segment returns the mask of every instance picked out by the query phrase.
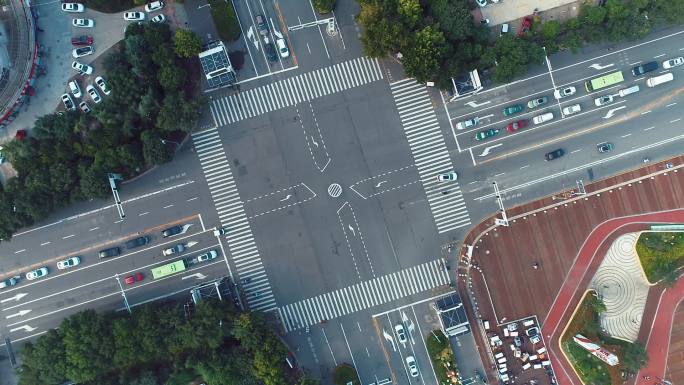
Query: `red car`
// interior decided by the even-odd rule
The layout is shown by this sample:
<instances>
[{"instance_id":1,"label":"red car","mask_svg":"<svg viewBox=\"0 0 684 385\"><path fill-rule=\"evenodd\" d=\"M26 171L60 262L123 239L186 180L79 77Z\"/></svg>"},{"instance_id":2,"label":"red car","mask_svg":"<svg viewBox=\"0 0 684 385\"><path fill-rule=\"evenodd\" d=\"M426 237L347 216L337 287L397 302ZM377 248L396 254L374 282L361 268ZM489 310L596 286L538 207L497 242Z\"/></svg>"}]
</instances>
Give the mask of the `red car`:
<instances>
[{"instance_id":1,"label":"red car","mask_svg":"<svg viewBox=\"0 0 684 385\"><path fill-rule=\"evenodd\" d=\"M141 272L137 272L133 275L132 275L125 277L124 282L128 285L130 285L143 280L143 276Z\"/></svg>"},{"instance_id":2,"label":"red car","mask_svg":"<svg viewBox=\"0 0 684 385\"><path fill-rule=\"evenodd\" d=\"M518 30L518 36L522 36L526 33L525 32L529 31L532 25L532 18L528 16L523 19L519 32Z\"/></svg>"},{"instance_id":3,"label":"red car","mask_svg":"<svg viewBox=\"0 0 684 385\"><path fill-rule=\"evenodd\" d=\"M514 132L519 129L528 127L530 121L526 120L518 120L520 121L513 122L508 124L506 128L508 132Z\"/></svg>"},{"instance_id":4,"label":"red car","mask_svg":"<svg viewBox=\"0 0 684 385\"><path fill-rule=\"evenodd\" d=\"M82 35L80 36L72 37L71 40L71 44L75 46L79 46L90 45L93 43L93 37L91 36L86 35Z\"/></svg>"}]
</instances>

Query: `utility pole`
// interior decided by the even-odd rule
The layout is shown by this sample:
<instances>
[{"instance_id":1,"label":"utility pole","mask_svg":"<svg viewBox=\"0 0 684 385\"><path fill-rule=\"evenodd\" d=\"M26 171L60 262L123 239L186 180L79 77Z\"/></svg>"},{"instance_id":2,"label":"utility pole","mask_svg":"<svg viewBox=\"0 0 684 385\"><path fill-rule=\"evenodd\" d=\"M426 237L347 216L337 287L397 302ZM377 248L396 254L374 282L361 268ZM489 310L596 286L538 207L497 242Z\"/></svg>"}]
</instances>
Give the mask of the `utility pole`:
<instances>
[{"instance_id":1,"label":"utility pole","mask_svg":"<svg viewBox=\"0 0 684 385\"><path fill-rule=\"evenodd\" d=\"M502 218L495 218L495 224L508 227L509 225L508 219L506 213L502 198L501 197L497 182L495 180L493 183L495 194L499 208L500 212L501 212Z\"/></svg>"},{"instance_id":2,"label":"utility pole","mask_svg":"<svg viewBox=\"0 0 684 385\"><path fill-rule=\"evenodd\" d=\"M108 173L107 175L112 192L120 219L124 219L125 215L118 192L118 189L116 183L117 180L124 180L120 174Z\"/></svg>"}]
</instances>

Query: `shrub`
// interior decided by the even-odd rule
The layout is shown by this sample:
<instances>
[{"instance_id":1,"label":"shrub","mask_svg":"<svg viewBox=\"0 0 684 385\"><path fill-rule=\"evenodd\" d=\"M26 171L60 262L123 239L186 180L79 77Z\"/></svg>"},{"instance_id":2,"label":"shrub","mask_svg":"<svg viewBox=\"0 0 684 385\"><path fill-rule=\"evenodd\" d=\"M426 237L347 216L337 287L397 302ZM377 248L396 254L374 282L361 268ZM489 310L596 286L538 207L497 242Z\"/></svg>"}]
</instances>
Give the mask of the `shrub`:
<instances>
[{"instance_id":1,"label":"shrub","mask_svg":"<svg viewBox=\"0 0 684 385\"><path fill-rule=\"evenodd\" d=\"M208 0L211 8L211 14L217 29L219 36L222 40L233 41L238 39L241 33L240 28L232 3L229 3L223 0Z\"/></svg>"},{"instance_id":2,"label":"shrub","mask_svg":"<svg viewBox=\"0 0 684 385\"><path fill-rule=\"evenodd\" d=\"M319 14L324 14L332 12L336 5L336 0L313 0L313 4L317 12L321 13Z\"/></svg>"}]
</instances>

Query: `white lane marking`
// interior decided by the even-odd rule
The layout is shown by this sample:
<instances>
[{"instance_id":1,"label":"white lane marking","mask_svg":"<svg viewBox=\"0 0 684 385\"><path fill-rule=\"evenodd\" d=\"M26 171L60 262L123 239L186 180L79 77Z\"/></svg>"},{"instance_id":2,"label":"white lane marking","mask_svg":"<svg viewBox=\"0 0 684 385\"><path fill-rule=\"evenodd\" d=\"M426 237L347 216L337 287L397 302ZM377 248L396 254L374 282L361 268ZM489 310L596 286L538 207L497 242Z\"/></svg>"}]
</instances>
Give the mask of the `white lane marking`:
<instances>
[{"instance_id":1,"label":"white lane marking","mask_svg":"<svg viewBox=\"0 0 684 385\"><path fill-rule=\"evenodd\" d=\"M26 249L20 249L22 250L15 251L15 255L16 254L26 251Z\"/></svg>"},{"instance_id":2,"label":"white lane marking","mask_svg":"<svg viewBox=\"0 0 684 385\"><path fill-rule=\"evenodd\" d=\"M622 134L621 138L626 138L632 135L631 133L623 135Z\"/></svg>"},{"instance_id":3,"label":"white lane marking","mask_svg":"<svg viewBox=\"0 0 684 385\"><path fill-rule=\"evenodd\" d=\"M650 126L652 127L645 128L644 131L648 131L655 128L655 126Z\"/></svg>"},{"instance_id":4,"label":"white lane marking","mask_svg":"<svg viewBox=\"0 0 684 385\"><path fill-rule=\"evenodd\" d=\"M10 328L10 332L15 332L21 330L25 330L26 332L30 332L36 329L35 327L32 327L28 325L23 325L23 326L11 329Z\"/></svg>"},{"instance_id":5,"label":"white lane marking","mask_svg":"<svg viewBox=\"0 0 684 385\"><path fill-rule=\"evenodd\" d=\"M173 204L169 204L171 205L164 206L163 209L165 209L175 206Z\"/></svg>"},{"instance_id":6,"label":"white lane marking","mask_svg":"<svg viewBox=\"0 0 684 385\"><path fill-rule=\"evenodd\" d=\"M486 147L478 156L480 157L484 157L488 155L489 154L491 150L503 145L503 143L498 143L498 144L491 146Z\"/></svg>"},{"instance_id":7,"label":"white lane marking","mask_svg":"<svg viewBox=\"0 0 684 385\"><path fill-rule=\"evenodd\" d=\"M494 177L495 178L506 174L504 173L497 173L499 174L495 174Z\"/></svg>"},{"instance_id":8,"label":"white lane marking","mask_svg":"<svg viewBox=\"0 0 684 385\"><path fill-rule=\"evenodd\" d=\"M29 294L27 293L17 293L17 294L11 297L0 300L0 303L3 303L11 301L19 301L19 300ZM5 310L7 309L2 309Z\"/></svg>"},{"instance_id":9,"label":"white lane marking","mask_svg":"<svg viewBox=\"0 0 684 385\"><path fill-rule=\"evenodd\" d=\"M468 183L469 185L472 184L478 183L478 181L472 181Z\"/></svg>"},{"instance_id":10,"label":"white lane marking","mask_svg":"<svg viewBox=\"0 0 684 385\"><path fill-rule=\"evenodd\" d=\"M483 106L491 103L491 100L487 100L487 101L480 103L474 102L476 101L471 101L467 103L464 104L466 105L475 108Z\"/></svg>"},{"instance_id":11,"label":"white lane marking","mask_svg":"<svg viewBox=\"0 0 684 385\"><path fill-rule=\"evenodd\" d=\"M73 234L66 236L62 237L62 239L67 239L75 236L75 234Z\"/></svg>"},{"instance_id":12,"label":"white lane marking","mask_svg":"<svg viewBox=\"0 0 684 385\"><path fill-rule=\"evenodd\" d=\"M122 220L119 220L112 223L116 223L114 224L119 223L120 223L124 221Z\"/></svg>"},{"instance_id":13,"label":"white lane marking","mask_svg":"<svg viewBox=\"0 0 684 385\"><path fill-rule=\"evenodd\" d=\"M571 154L576 153L581 151L581 149L576 149L578 150L574 150L570 152Z\"/></svg>"},{"instance_id":14,"label":"white lane marking","mask_svg":"<svg viewBox=\"0 0 684 385\"><path fill-rule=\"evenodd\" d=\"M614 116L616 112L627 107L628 106L624 105L619 107L618 107L608 110L607 114L602 118L607 119L608 119Z\"/></svg>"},{"instance_id":15,"label":"white lane marking","mask_svg":"<svg viewBox=\"0 0 684 385\"><path fill-rule=\"evenodd\" d=\"M605 65L601 65L597 63L595 63L591 65L588 67L598 70L600 70L614 66L614 64L612 63Z\"/></svg>"},{"instance_id":16,"label":"white lane marking","mask_svg":"<svg viewBox=\"0 0 684 385\"><path fill-rule=\"evenodd\" d=\"M681 118L676 118L678 119L675 119L669 122L671 123L675 123L681 120Z\"/></svg>"},{"instance_id":17,"label":"white lane marking","mask_svg":"<svg viewBox=\"0 0 684 385\"><path fill-rule=\"evenodd\" d=\"M192 197L194 198L187 199L187 202L193 201L199 198L197 197Z\"/></svg>"},{"instance_id":18,"label":"white lane marking","mask_svg":"<svg viewBox=\"0 0 684 385\"><path fill-rule=\"evenodd\" d=\"M99 227L95 227L88 230L90 231L94 231L98 229L99 229Z\"/></svg>"},{"instance_id":19,"label":"white lane marking","mask_svg":"<svg viewBox=\"0 0 684 385\"><path fill-rule=\"evenodd\" d=\"M654 59L656 59L667 55L665 54L661 54L654 57Z\"/></svg>"},{"instance_id":20,"label":"white lane marking","mask_svg":"<svg viewBox=\"0 0 684 385\"><path fill-rule=\"evenodd\" d=\"M141 213L140 212L139 216L143 216L149 214L149 211Z\"/></svg>"},{"instance_id":21,"label":"white lane marking","mask_svg":"<svg viewBox=\"0 0 684 385\"><path fill-rule=\"evenodd\" d=\"M641 63L641 61L637 61L639 62L635 62L628 65L630 66L635 66Z\"/></svg>"},{"instance_id":22,"label":"white lane marking","mask_svg":"<svg viewBox=\"0 0 684 385\"><path fill-rule=\"evenodd\" d=\"M671 103L667 105L666 106L666 107L670 107L676 105L677 103L678 102L674 102L672 103Z\"/></svg>"},{"instance_id":23,"label":"white lane marking","mask_svg":"<svg viewBox=\"0 0 684 385\"><path fill-rule=\"evenodd\" d=\"M641 115L645 115L653 111L649 110L647 111L641 112Z\"/></svg>"},{"instance_id":24,"label":"white lane marking","mask_svg":"<svg viewBox=\"0 0 684 385\"><path fill-rule=\"evenodd\" d=\"M51 241L46 241L48 242L44 242L39 245L43 246L47 245L51 243Z\"/></svg>"},{"instance_id":25,"label":"white lane marking","mask_svg":"<svg viewBox=\"0 0 684 385\"><path fill-rule=\"evenodd\" d=\"M526 166L521 166L520 169L524 169L530 167L530 165L524 165Z\"/></svg>"},{"instance_id":26,"label":"white lane marking","mask_svg":"<svg viewBox=\"0 0 684 385\"><path fill-rule=\"evenodd\" d=\"M26 309L24 310L20 310L19 312L5 316L6 319L12 319L10 318L20 317L25 315L32 311L31 309Z\"/></svg>"}]
</instances>

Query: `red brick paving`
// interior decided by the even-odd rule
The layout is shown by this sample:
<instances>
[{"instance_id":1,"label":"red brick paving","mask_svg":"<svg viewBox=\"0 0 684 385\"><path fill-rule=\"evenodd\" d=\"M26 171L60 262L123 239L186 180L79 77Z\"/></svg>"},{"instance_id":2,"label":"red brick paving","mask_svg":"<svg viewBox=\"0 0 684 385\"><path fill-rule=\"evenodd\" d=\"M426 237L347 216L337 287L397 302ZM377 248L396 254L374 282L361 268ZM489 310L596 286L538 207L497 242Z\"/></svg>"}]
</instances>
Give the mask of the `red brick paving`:
<instances>
[{"instance_id":1,"label":"red brick paving","mask_svg":"<svg viewBox=\"0 0 684 385\"><path fill-rule=\"evenodd\" d=\"M601 193L566 201L555 200L549 197L507 210L508 218L515 218L508 227L499 227L492 229L493 218L488 219L474 228L464 241L464 247L477 240L473 254L473 263L479 265L485 277L498 318L517 319L534 314L544 321L583 243L592 231L601 223L613 218L684 207L684 172L672 170L664 171L664 162L586 185L587 192ZM479 313L493 324L497 321L480 273L472 269L473 290L477 299ZM633 224L618 234L613 234L601 243L597 254L602 256L615 238L624 232L637 231L648 226L644 224ZM661 172L655 176L607 191L600 191L620 183L634 180L655 172ZM648 303L643 325L650 324L655 309ZM532 214L531 212L555 204L555 207ZM681 157L670 161L676 165L684 163ZM597 267L600 262L600 258L593 261L589 269ZM465 283L459 279L459 288L464 291ZM534 261L541 265L537 270L532 268ZM459 272L463 273L464 265L459 265ZM486 349L479 349L484 356Z\"/></svg>"}]
</instances>

